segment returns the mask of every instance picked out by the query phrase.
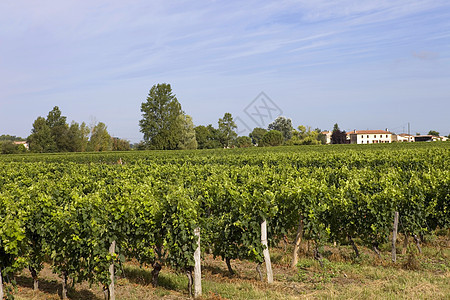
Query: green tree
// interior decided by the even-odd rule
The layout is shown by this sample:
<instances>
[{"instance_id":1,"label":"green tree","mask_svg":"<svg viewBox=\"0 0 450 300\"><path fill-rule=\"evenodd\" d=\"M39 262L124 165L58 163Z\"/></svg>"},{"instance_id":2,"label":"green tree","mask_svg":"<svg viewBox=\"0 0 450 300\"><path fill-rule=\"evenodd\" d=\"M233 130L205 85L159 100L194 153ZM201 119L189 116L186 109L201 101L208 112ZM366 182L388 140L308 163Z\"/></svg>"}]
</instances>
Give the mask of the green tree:
<instances>
[{"instance_id":1,"label":"green tree","mask_svg":"<svg viewBox=\"0 0 450 300\"><path fill-rule=\"evenodd\" d=\"M439 136L439 132L438 132L434 130L430 130L428 133L428 135Z\"/></svg>"},{"instance_id":2,"label":"green tree","mask_svg":"<svg viewBox=\"0 0 450 300\"><path fill-rule=\"evenodd\" d=\"M29 143L30 151L35 152L55 152L57 148L56 149L56 144L52 136L51 128L47 125L47 121L42 117L39 117L34 121L31 135L27 139Z\"/></svg>"},{"instance_id":3,"label":"green tree","mask_svg":"<svg viewBox=\"0 0 450 300\"><path fill-rule=\"evenodd\" d=\"M199 125L194 128L196 135L196 139L198 144L198 148L201 149L208 149L207 144L209 140L210 136L210 133L207 127L203 125Z\"/></svg>"},{"instance_id":4,"label":"green tree","mask_svg":"<svg viewBox=\"0 0 450 300\"><path fill-rule=\"evenodd\" d=\"M181 122L180 138L178 146L178 148L183 150L188 149L197 149L196 131L195 131L191 116L183 114L182 114L178 117L180 124Z\"/></svg>"},{"instance_id":5,"label":"green tree","mask_svg":"<svg viewBox=\"0 0 450 300\"><path fill-rule=\"evenodd\" d=\"M221 144L225 147L229 147L233 146L235 141L237 137L237 132L236 134L235 130L237 126L234 121L232 116L231 113L225 113L223 118L219 118L218 125L218 129L219 131Z\"/></svg>"},{"instance_id":6,"label":"green tree","mask_svg":"<svg viewBox=\"0 0 450 300\"><path fill-rule=\"evenodd\" d=\"M218 129L214 128L210 123L208 126L199 125L194 128L196 133L196 139L198 143L198 149L207 149L222 148L221 144Z\"/></svg>"},{"instance_id":7,"label":"green tree","mask_svg":"<svg viewBox=\"0 0 450 300\"><path fill-rule=\"evenodd\" d=\"M68 151L73 152L80 152L81 150L80 127L78 123L74 122L72 122L69 128L68 132L68 136L69 144Z\"/></svg>"},{"instance_id":8,"label":"green tree","mask_svg":"<svg viewBox=\"0 0 450 300\"><path fill-rule=\"evenodd\" d=\"M91 151L110 151L112 148L112 142L111 137L107 131L107 128L105 124L101 122L98 123L98 124L93 127L90 139L88 146L88 150Z\"/></svg>"},{"instance_id":9,"label":"green tree","mask_svg":"<svg viewBox=\"0 0 450 300\"><path fill-rule=\"evenodd\" d=\"M124 139L116 138L118 137L113 137L112 140L112 151L127 151L131 150L130 142Z\"/></svg>"},{"instance_id":10,"label":"green tree","mask_svg":"<svg viewBox=\"0 0 450 300\"><path fill-rule=\"evenodd\" d=\"M317 139L320 143L325 145L327 140L326 135L321 132L323 131L319 128L317 128L314 130L318 133L317 138Z\"/></svg>"},{"instance_id":11,"label":"green tree","mask_svg":"<svg viewBox=\"0 0 450 300\"><path fill-rule=\"evenodd\" d=\"M272 122L268 127L268 130L276 130L282 133L285 141L289 140L292 136L293 128L291 119L287 118L283 116L280 116Z\"/></svg>"},{"instance_id":12,"label":"green tree","mask_svg":"<svg viewBox=\"0 0 450 300\"><path fill-rule=\"evenodd\" d=\"M90 130L86 124L84 122L80 125L76 122L73 121L70 126L68 132L68 149L66 150L73 152L83 152L87 151L87 145L89 140L89 136Z\"/></svg>"},{"instance_id":13,"label":"green tree","mask_svg":"<svg viewBox=\"0 0 450 300\"><path fill-rule=\"evenodd\" d=\"M276 130L270 130L264 135L260 142L259 146L265 147L268 146L278 146L283 144L283 142L284 138L282 133L280 131Z\"/></svg>"},{"instance_id":14,"label":"green tree","mask_svg":"<svg viewBox=\"0 0 450 300\"><path fill-rule=\"evenodd\" d=\"M69 151L71 147L68 135L69 130L69 126L66 122L66 117L61 115L61 112L58 106L55 106L52 111L49 112L46 120L47 124L51 131L51 134L56 145L56 151L60 152L64 152Z\"/></svg>"},{"instance_id":15,"label":"green tree","mask_svg":"<svg viewBox=\"0 0 450 300\"><path fill-rule=\"evenodd\" d=\"M249 147L253 145L252 143L252 139L250 137L246 136L239 136L236 140L236 146L240 148L244 148Z\"/></svg>"},{"instance_id":16,"label":"green tree","mask_svg":"<svg viewBox=\"0 0 450 300\"><path fill-rule=\"evenodd\" d=\"M177 149L179 142L181 126L178 117L183 113L180 104L172 91L170 84L160 84L154 85L149 92L146 102L141 104L142 119L139 122L140 130L144 135L144 142L148 149Z\"/></svg>"},{"instance_id":17,"label":"green tree","mask_svg":"<svg viewBox=\"0 0 450 300\"><path fill-rule=\"evenodd\" d=\"M0 152L3 154L13 154L18 153L18 150L16 146L12 141L0 141Z\"/></svg>"},{"instance_id":18,"label":"green tree","mask_svg":"<svg viewBox=\"0 0 450 300\"><path fill-rule=\"evenodd\" d=\"M142 140L141 142L132 144L131 147L134 151L135 150L141 151L146 149L146 146L144 142Z\"/></svg>"},{"instance_id":19,"label":"green tree","mask_svg":"<svg viewBox=\"0 0 450 300\"><path fill-rule=\"evenodd\" d=\"M0 141L24 141L26 140L20 137L8 135L1 135L0 137Z\"/></svg>"},{"instance_id":20,"label":"green tree","mask_svg":"<svg viewBox=\"0 0 450 300\"><path fill-rule=\"evenodd\" d=\"M252 140L252 143L256 145L258 145L260 141L264 135L267 131L266 129L257 127L253 129L253 130L249 135L249 136Z\"/></svg>"},{"instance_id":21,"label":"green tree","mask_svg":"<svg viewBox=\"0 0 450 300\"><path fill-rule=\"evenodd\" d=\"M82 138L81 141L81 151L83 152L87 151L91 130L88 125L84 122L82 122L80 126L80 133Z\"/></svg>"},{"instance_id":22,"label":"green tree","mask_svg":"<svg viewBox=\"0 0 450 300\"><path fill-rule=\"evenodd\" d=\"M309 126L305 126L301 125L296 128L298 129L293 131L293 137L289 140L288 144L293 145L314 145L319 144L321 143L318 138L319 138L320 131L314 130Z\"/></svg>"}]
</instances>

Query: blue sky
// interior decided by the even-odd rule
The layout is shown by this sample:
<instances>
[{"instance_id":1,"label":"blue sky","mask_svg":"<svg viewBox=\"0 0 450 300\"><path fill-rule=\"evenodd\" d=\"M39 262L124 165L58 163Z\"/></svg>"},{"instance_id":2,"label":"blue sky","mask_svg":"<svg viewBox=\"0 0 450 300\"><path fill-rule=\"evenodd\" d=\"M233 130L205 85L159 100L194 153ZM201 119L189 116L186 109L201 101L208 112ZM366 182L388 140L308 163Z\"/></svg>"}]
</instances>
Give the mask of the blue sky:
<instances>
[{"instance_id":1,"label":"blue sky","mask_svg":"<svg viewBox=\"0 0 450 300\"><path fill-rule=\"evenodd\" d=\"M228 111L250 129L257 126L243 111L262 91L281 109L283 115L291 118L295 127L301 124L328 130L337 122L343 130L388 129L401 134L411 122L411 133L426 133L432 129L446 135L450 133L450 2L436 0L410 1L251 1L114 1L39 1L5 0L0 2L0 133L28 137L34 120L39 116L45 116L56 105L69 120L106 123L110 134L136 142L142 139L138 124L141 117L140 104L145 101L149 90L156 83L170 83L185 112L192 116L195 125L216 123Z\"/></svg>"}]
</instances>

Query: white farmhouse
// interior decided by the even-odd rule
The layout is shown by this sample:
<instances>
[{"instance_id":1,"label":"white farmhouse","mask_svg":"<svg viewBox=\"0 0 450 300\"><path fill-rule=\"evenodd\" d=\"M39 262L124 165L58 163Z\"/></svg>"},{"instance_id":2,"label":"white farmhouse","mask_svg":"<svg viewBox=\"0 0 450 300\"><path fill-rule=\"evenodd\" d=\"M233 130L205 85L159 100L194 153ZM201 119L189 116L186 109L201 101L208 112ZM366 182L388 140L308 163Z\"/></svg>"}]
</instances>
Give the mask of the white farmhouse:
<instances>
[{"instance_id":1,"label":"white farmhouse","mask_svg":"<svg viewBox=\"0 0 450 300\"><path fill-rule=\"evenodd\" d=\"M433 141L447 141L448 139L447 137L443 136L434 136L432 137Z\"/></svg>"},{"instance_id":2,"label":"white farmhouse","mask_svg":"<svg viewBox=\"0 0 450 300\"><path fill-rule=\"evenodd\" d=\"M392 141L392 133L386 130L356 130L349 132L348 135L350 138L350 143L353 144L366 144L387 143L391 143Z\"/></svg>"},{"instance_id":3,"label":"white farmhouse","mask_svg":"<svg viewBox=\"0 0 450 300\"><path fill-rule=\"evenodd\" d=\"M414 136L406 133L402 133L397 135L396 134L397 141L400 142L414 142Z\"/></svg>"},{"instance_id":4,"label":"white farmhouse","mask_svg":"<svg viewBox=\"0 0 450 300\"><path fill-rule=\"evenodd\" d=\"M332 131L323 131L320 133L326 136L326 144L331 144L331 141Z\"/></svg>"}]
</instances>

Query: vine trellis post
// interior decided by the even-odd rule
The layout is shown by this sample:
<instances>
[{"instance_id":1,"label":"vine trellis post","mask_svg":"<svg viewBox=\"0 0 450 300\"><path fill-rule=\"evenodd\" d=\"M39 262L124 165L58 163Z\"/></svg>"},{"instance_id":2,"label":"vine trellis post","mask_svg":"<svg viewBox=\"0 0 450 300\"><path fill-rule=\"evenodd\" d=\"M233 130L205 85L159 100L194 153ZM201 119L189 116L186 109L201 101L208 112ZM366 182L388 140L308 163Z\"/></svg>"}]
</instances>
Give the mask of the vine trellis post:
<instances>
[{"instance_id":1,"label":"vine trellis post","mask_svg":"<svg viewBox=\"0 0 450 300\"><path fill-rule=\"evenodd\" d=\"M298 255L300 244L302 240L303 236L304 224L303 217L300 217L300 220L295 240L294 247L291 264L291 268L295 268L298 262Z\"/></svg>"},{"instance_id":2,"label":"vine trellis post","mask_svg":"<svg viewBox=\"0 0 450 300\"><path fill-rule=\"evenodd\" d=\"M194 253L194 259L195 263L194 270L194 297L196 298L201 296L202 294L201 279L201 260L200 239L200 228L198 227L194 230L194 234L196 237L197 241L197 245L196 249Z\"/></svg>"},{"instance_id":3,"label":"vine trellis post","mask_svg":"<svg viewBox=\"0 0 450 300\"><path fill-rule=\"evenodd\" d=\"M265 218L261 224L261 242L264 248L263 253L266 266L267 275L267 279L268 283L273 283L273 274L270 257L268 246L267 233L267 223Z\"/></svg>"},{"instance_id":4,"label":"vine trellis post","mask_svg":"<svg viewBox=\"0 0 450 300\"><path fill-rule=\"evenodd\" d=\"M115 280L114 271L114 263L113 263L109 265L110 280L111 282L108 287L109 296L109 300L115 300L115 293L114 278ZM111 244L109 248L109 253L113 256L115 253L115 249L116 243L115 239Z\"/></svg>"},{"instance_id":5,"label":"vine trellis post","mask_svg":"<svg viewBox=\"0 0 450 300\"><path fill-rule=\"evenodd\" d=\"M399 217L399 213L397 210L394 215L394 222L392 240L392 253L391 251L392 257L392 261L395 262L396 262L396 244L398 227Z\"/></svg>"}]
</instances>

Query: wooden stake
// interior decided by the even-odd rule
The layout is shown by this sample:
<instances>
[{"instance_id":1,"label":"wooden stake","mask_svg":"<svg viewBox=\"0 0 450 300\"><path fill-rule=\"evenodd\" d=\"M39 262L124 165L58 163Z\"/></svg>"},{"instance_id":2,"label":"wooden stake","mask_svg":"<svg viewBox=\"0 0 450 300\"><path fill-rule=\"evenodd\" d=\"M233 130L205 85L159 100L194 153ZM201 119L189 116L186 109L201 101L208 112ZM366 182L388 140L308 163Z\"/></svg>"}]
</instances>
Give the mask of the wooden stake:
<instances>
[{"instance_id":1,"label":"wooden stake","mask_svg":"<svg viewBox=\"0 0 450 300\"><path fill-rule=\"evenodd\" d=\"M109 285L108 289L109 295L109 299L111 300L115 300L115 293L114 278L115 280L114 271L114 263L112 263L109 267L110 279L111 283ZM116 242L114 241L113 241L110 246L109 249L109 253L112 255L116 254L115 253Z\"/></svg>"},{"instance_id":2,"label":"wooden stake","mask_svg":"<svg viewBox=\"0 0 450 300\"><path fill-rule=\"evenodd\" d=\"M397 234L398 228L399 214L398 212L395 212L394 217L394 223L392 241L392 261L395 262L396 262L396 244Z\"/></svg>"},{"instance_id":3,"label":"wooden stake","mask_svg":"<svg viewBox=\"0 0 450 300\"><path fill-rule=\"evenodd\" d=\"M291 268L295 268L298 262L298 253L301 241L302 241L304 224L303 219L303 217L301 217L297 231L296 238L295 240L293 253L292 255Z\"/></svg>"},{"instance_id":4,"label":"wooden stake","mask_svg":"<svg viewBox=\"0 0 450 300\"><path fill-rule=\"evenodd\" d=\"M195 278L194 279L194 297L196 298L201 296L202 295L201 276L201 260L200 239L200 228L197 228L194 230L194 234L197 238L197 247L194 253L194 262L195 260L194 274Z\"/></svg>"},{"instance_id":5,"label":"wooden stake","mask_svg":"<svg viewBox=\"0 0 450 300\"><path fill-rule=\"evenodd\" d=\"M268 246L267 235L267 224L265 219L261 224L261 242L264 247L263 253L266 266L267 275L267 279L268 283L273 283L273 275Z\"/></svg>"}]
</instances>

